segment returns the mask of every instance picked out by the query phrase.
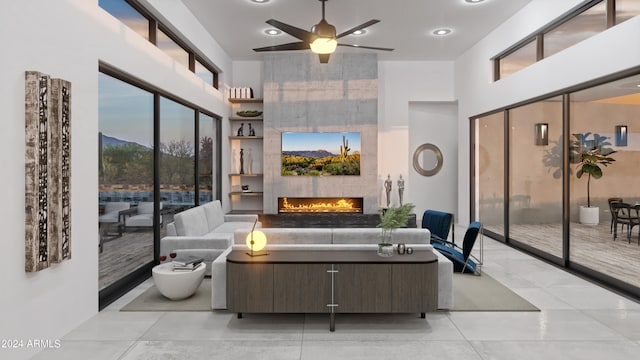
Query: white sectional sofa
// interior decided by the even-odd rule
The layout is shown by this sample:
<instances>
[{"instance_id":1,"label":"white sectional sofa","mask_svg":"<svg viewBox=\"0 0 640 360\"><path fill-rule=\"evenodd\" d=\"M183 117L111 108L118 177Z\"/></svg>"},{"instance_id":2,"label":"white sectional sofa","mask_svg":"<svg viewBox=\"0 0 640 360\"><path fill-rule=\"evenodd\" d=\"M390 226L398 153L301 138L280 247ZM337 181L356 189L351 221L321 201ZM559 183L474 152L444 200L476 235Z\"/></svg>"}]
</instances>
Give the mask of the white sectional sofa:
<instances>
[{"instance_id":1,"label":"white sectional sofa","mask_svg":"<svg viewBox=\"0 0 640 360\"><path fill-rule=\"evenodd\" d=\"M299 250L304 249L321 251L330 249L357 250L364 249L376 252L381 230L376 228L264 228L260 230L267 236L268 242L267 249L276 250ZM394 231L393 239L395 243L404 243L416 250L424 250L433 251L438 257L438 309L450 309L453 305L453 263L434 249L429 243L430 233L428 229L402 228ZM237 230L234 234L234 245L226 250L211 263L212 291L212 309L227 309L226 288L226 256L231 250L236 249L246 250L245 240L250 230Z\"/></svg>"},{"instance_id":2,"label":"white sectional sofa","mask_svg":"<svg viewBox=\"0 0 640 360\"><path fill-rule=\"evenodd\" d=\"M206 275L211 274L211 262L224 251L232 245L235 231L241 229L248 233L258 218L256 214L224 214L219 199L197 207L192 208L179 213L174 216L174 222L169 223L166 228L167 234L160 242L160 256L168 256L174 251L179 256L195 255L203 258L207 266ZM258 221L255 228L260 228L262 224Z\"/></svg>"}]
</instances>

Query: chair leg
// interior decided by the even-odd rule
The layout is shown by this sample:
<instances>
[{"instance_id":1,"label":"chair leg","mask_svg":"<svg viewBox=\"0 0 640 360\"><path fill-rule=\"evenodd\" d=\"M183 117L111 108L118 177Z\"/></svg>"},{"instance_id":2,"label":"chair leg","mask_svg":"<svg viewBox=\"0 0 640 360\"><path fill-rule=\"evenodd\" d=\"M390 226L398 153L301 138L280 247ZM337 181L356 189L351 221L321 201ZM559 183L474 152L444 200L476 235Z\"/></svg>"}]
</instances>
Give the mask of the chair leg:
<instances>
[{"instance_id":1,"label":"chair leg","mask_svg":"<svg viewBox=\"0 0 640 360\"><path fill-rule=\"evenodd\" d=\"M614 224L613 217L611 218L610 229L610 234L614 233L613 232L613 226Z\"/></svg>"}]
</instances>

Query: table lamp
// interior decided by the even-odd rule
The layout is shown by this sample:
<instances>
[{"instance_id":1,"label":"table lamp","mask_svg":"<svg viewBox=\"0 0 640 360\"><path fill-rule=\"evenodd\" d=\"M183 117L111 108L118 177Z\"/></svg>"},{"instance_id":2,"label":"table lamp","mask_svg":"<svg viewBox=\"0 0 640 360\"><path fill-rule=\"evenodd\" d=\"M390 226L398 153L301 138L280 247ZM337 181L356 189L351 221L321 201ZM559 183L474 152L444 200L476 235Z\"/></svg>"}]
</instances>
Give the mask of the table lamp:
<instances>
[{"instance_id":1,"label":"table lamp","mask_svg":"<svg viewBox=\"0 0 640 360\"><path fill-rule=\"evenodd\" d=\"M267 240L266 236L263 232L259 231L255 231L255 227L257 223L257 219L256 219L251 230L246 239L246 243L250 250L251 251L246 254L253 257L258 256L268 255L268 252L256 253L262 250L266 246Z\"/></svg>"}]
</instances>

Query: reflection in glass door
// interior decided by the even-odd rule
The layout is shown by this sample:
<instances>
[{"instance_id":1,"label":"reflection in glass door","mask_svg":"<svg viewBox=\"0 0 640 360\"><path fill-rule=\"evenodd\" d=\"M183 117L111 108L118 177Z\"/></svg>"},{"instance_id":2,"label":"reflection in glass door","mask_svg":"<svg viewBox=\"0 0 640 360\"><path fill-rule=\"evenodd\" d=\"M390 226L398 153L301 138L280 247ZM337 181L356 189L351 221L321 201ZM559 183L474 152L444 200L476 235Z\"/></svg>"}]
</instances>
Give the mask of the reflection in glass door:
<instances>
[{"instance_id":1,"label":"reflection in glass door","mask_svg":"<svg viewBox=\"0 0 640 360\"><path fill-rule=\"evenodd\" d=\"M177 212L195 206L195 110L165 98L161 96L160 105L160 157L159 161L160 181L161 214ZM168 220L161 220L161 225Z\"/></svg>"},{"instance_id":2,"label":"reflection in glass door","mask_svg":"<svg viewBox=\"0 0 640 360\"><path fill-rule=\"evenodd\" d=\"M499 235L505 236L504 221L504 123L504 113L500 112L476 119L475 150L475 198L475 216L483 225L484 229Z\"/></svg>"},{"instance_id":3,"label":"reflection in glass door","mask_svg":"<svg viewBox=\"0 0 640 360\"><path fill-rule=\"evenodd\" d=\"M153 262L153 193L154 189L153 176L153 131L154 127L153 94L107 75L99 72L99 219L100 243L99 266L99 290L103 290L143 266Z\"/></svg>"},{"instance_id":4,"label":"reflection in glass door","mask_svg":"<svg viewBox=\"0 0 640 360\"><path fill-rule=\"evenodd\" d=\"M560 258L563 256L562 172L563 168L562 115L562 96L525 105L509 110L509 127L510 132L509 143L509 238L520 242Z\"/></svg>"},{"instance_id":5,"label":"reflection in glass door","mask_svg":"<svg viewBox=\"0 0 640 360\"><path fill-rule=\"evenodd\" d=\"M214 145L216 142L216 134L215 121L213 117L200 113L199 116L199 145L198 170L199 192L199 204L210 202L216 197L216 173L214 165L216 160L216 148Z\"/></svg>"}]
</instances>

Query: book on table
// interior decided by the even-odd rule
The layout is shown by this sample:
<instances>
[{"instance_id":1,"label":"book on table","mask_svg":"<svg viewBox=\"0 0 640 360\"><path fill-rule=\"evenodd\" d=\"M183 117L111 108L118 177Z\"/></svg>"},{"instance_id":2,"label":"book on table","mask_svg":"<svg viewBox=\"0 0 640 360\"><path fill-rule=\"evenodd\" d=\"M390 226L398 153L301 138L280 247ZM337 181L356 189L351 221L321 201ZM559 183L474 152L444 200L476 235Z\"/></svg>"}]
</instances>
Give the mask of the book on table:
<instances>
[{"instance_id":1,"label":"book on table","mask_svg":"<svg viewBox=\"0 0 640 360\"><path fill-rule=\"evenodd\" d=\"M201 262L197 264L191 264L183 266L181 266L173 265L172 269L173 271L182 272L189 272L193 271L197 269L201 266L203 266L205 265Z\"/></svg>"},{"instance_id":2,"label":"book on table","mask_svg":"<svg viewBox=\"0 0 640 360\"><path fill-rule=\"evenodd\" d=\"M172 263L174 267L179 266L196 265L202 262L203 258L191 255L192 256L185 256L177 257L172 260Z\"/></svg>"}]
</instances>

